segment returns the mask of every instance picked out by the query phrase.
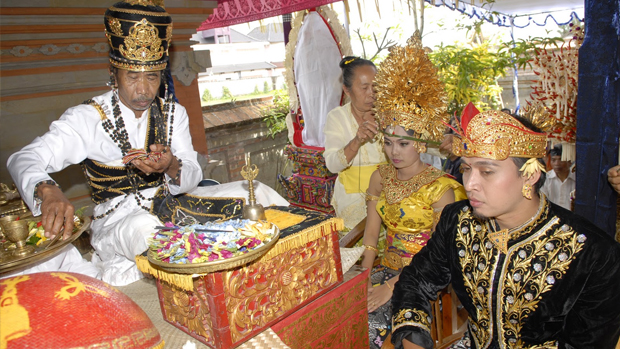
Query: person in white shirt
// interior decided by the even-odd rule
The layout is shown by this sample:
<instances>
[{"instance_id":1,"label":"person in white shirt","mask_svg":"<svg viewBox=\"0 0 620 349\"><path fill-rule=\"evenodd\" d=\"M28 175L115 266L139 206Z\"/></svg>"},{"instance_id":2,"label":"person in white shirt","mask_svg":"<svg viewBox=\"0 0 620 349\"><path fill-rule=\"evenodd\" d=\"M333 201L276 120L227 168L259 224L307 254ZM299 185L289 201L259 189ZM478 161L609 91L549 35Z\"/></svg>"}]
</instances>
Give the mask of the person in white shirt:
<instances>
[{"instance_id":1,"label":"person in white shirt","mask_svg":"<svg viewBox=\"0 0 620 349\"><path fill-rule=\"evenodd\" d=\"M340 64L342 70L343 90L352 101L342 106L335 108L328 113L324 128L325 140L325 150L323 154L328 169L333 173L337 173L338 177L334 185L334 190L331 203L335 210L337 216L343 219L346 228L351 229L366 217L366 193L372 173L376 170L378 165L386 162L382 147L376 139L378 128L372 109L375 100L373 88L373 82L376 72L376 66L369 60L351 56L343 58Z\"/></svg>"},{"instance_id":2,"label":"person in white shirt","mask_svg":"<svg viewBox=\"0 0 620 349\"><path fill-rule=\"evenodd\" d=\"M547 174L547 178L541 190L548 198L552 202L566 209L571 210L571 202L570 198L571 192L575 190L576 181L575 178L575 173L571 171L571 161L561 161L562 149L561 145L557 145L549 151L550 158L552 169Z\"/></svg>"},{"instance_id":3,"label":"person in white shirt","mask_svg":"<svg viewBox=\"0 0 620 349\"><path fill-rule=\"evenodd\" d=\"M110 45L110 91L69 109L56 121L51 124L49 131L10 157L6 165L23 197L35 216L41 214L45 235L51 238L63 232L67 237L73 229L74 207L49 175L73 164L82 164L95 204L91 243L94 248L93 261L100 272L69 267L70 255L82 259L73 249L58 257L64 261L51 267L63 271L74 271L100 278L113 285L125 285L140 279L143 275L136 269L134 257L147 249L147 238L160 223L159 219L149 212L153 196L161 188L171 195L186 193L194 189L202 178L202 172L192 145L187 112L171 98L158 98L159 88L165 80L163 72L168 62L168 49L171 38L172 20L164 8L143 2L122 1L112 5L105 13L105 33ZM144 159L126 159L138 149L151 155ZM27 272L51 270L43 265Z\"/></svg>"}]
</instances>

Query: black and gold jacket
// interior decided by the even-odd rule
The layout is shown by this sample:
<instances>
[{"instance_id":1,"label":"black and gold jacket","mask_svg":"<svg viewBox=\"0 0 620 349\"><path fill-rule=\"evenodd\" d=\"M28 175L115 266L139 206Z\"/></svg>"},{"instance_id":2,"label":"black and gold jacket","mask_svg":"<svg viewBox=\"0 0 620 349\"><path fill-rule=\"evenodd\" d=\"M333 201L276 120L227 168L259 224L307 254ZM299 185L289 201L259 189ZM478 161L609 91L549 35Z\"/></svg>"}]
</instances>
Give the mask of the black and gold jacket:
<instances>
[{"instance_id":1,"label":"black and gold jacket","mask_svg":"<svg viewBox=\"0 0 620 349\"><path fill-rule=\"evenodd\" d=\"M536 217L509 240L507 253L500 252L490 240L489 233L493 231L492 222L474 217L468 201L457 202L445 208L435 232L425 248L415 255L410 265L403 269L392 298L393 341L398 349L405 338L425 348L434 348L430 333L431 313L430 301L436 299L437 292L450 284L469 315L468 326L472 348L614 348L620 335L620 244L588 221L546 200L543 195L541 209Z\"/></svg>"}]
</instances>

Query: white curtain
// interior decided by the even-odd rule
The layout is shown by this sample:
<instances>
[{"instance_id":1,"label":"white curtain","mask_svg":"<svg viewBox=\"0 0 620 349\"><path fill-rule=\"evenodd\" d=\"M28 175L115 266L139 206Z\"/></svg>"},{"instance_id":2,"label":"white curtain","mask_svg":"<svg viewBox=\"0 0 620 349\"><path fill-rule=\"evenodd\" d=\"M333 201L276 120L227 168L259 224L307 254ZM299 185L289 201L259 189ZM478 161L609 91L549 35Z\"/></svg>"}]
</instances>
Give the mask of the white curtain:
<instances>
[{"instance_id":1,"label":"white curtain","mask_svg":"<svg viewBox=\"0 0 620 349\"><path fill-rule=\"evenodd\" d=\"M304 119L304 129L302 135L303 142L308 146L324 147L325 139L322 131L329 111L340 105L340 100L342 92L342 86L340 80L341 70L339 66L341 55L336 42L325 22L317 12L310 12L304 19L303 24L300 30L294 56L294 66L295 78L300 104Z\"/></svg>"}]
</instances>

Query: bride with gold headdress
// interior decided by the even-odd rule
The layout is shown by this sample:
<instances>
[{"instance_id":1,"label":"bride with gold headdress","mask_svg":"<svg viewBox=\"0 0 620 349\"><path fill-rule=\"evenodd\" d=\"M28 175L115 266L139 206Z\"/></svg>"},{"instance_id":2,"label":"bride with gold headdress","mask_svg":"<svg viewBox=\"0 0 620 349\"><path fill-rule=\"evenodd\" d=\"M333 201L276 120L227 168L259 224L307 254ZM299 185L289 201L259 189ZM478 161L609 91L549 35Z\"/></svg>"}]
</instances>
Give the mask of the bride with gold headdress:
<instances>
[{"instance_id":1,"label":"bride with gold headdress","mask_svg":"<svg viewBox=\"0 0 620 349\"><path fill-rule=\"evenodd\" d=\"M365 247L362 266L371 268L378 252L377 245L381 223L387 227L387 245L379 265L373 269L369 285L368 303L370 348L380 348L391 333L391 299L393 287L402 268L409 264L413 255L419 251L430 237L439 218L442 209L445 205L467 198L463 187L449 175L421 161L420 154L426 152L427 144L439 144L448 118L443 84L437 78L436 70L425 53L417 33L408 40L406 47L394 47L379 68L375 78L376 97L375 114L383 134L384 150L390 163L381 166L372 174L367 194L367 220L363 243Z\"/></svg>"}]
</instances>

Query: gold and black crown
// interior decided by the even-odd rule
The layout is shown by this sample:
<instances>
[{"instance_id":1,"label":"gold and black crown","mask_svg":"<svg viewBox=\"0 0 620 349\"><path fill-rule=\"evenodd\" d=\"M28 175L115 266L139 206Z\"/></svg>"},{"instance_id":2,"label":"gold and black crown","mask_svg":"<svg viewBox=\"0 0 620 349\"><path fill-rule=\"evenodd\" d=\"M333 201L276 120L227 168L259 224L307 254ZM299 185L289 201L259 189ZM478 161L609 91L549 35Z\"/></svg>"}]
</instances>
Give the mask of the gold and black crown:
<instances>
[{"instance_id":1,"label":"gold and black crown","mask_svg":"<svg viewBox=\"0 0 620 349\"><path fill-rule=\"evenodd\" d=\"M163 6L162 1L148 0L126 0L113 5L106 11L104 20L106 36L110 45L110 62L115 67L132 71L155 71L165 69L168 61L168 51L172 36L172 19Z\"/></svg>"}]
</instances>

